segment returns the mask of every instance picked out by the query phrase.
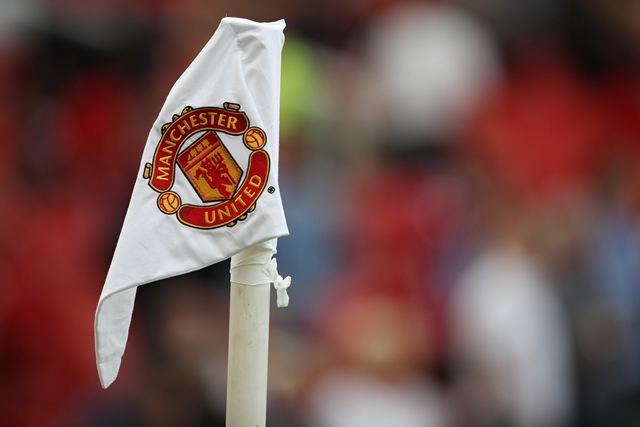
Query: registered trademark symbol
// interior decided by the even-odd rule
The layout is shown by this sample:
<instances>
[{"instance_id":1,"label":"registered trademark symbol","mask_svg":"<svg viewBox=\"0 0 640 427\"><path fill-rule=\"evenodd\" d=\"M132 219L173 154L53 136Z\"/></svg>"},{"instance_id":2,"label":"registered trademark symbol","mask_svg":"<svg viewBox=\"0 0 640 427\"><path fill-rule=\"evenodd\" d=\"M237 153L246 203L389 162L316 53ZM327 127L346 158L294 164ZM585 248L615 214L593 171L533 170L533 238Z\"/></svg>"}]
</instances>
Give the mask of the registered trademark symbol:
<instances>
[{"instance_id":1,"label":"registered trademark symbol","mask_svg":"<svg viewBox=\"0 0 640 427\"><path fill-rule=\"evenodd\" d=\"M271 185L268 189L268 193L273 194L275 192L275 188L272 186Z\"/></svg>"}]
</instances>

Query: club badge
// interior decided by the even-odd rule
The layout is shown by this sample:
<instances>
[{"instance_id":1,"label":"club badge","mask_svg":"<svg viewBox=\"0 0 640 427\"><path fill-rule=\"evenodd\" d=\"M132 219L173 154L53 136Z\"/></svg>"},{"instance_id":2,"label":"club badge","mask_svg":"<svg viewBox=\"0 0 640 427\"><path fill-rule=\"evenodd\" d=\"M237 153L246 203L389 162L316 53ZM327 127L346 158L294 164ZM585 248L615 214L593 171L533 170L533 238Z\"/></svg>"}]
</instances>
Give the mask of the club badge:
<instances>
[{"instance_id":1,"label":"club badge","mask_svg":"<svg viewBox=\"0 0 640 427\"><path fill-rule=\"evenodd\" d=\"M270 160L267 152L263 149L267 142L266 132L257 127L251 127L248 116L240 110L240 105L226 102L223 107L184 108L180 115L174 115L172 123L167 123L161 128L162 136L156 148L152 162L145 165L143 176L149 180L150 187L158 193L157 206L160 211L168 215L175 215L182 224L201 229L210 229L226 226L234 226L254 210L257 202L265 187L269 174ZM250 152L246 174L219 137L218 132L237 137ZM203 205L184 204L179 194L172 190L178 168L183 173L203 203ZM185 148L187 140L193 141Z\"/></svg>"}]
</instances>

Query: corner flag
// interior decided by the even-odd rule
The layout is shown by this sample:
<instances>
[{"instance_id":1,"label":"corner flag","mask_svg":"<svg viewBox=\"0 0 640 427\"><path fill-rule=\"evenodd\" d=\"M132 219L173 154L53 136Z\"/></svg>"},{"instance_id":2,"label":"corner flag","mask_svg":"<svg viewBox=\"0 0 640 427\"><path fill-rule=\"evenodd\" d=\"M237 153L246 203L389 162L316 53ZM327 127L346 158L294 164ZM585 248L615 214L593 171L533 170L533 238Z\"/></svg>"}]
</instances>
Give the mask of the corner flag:
<instances>
[{"instance_id":1,"label":"corner flag","mask_svg":"<svg viewBox=\"0 0 640 427\"><path fill-rule=\"evenodd\" d=\"M137 286L197 270L224 260L254 245L265 247L275 253L277 238L288 234L278 183L279 112L280 98L280 61L284 38L285 22L259 23L237 18L224 18L213 36L172 88L149 134L127 213L98 305L95 320L95 342L98 370L102 387L107 388L116 378L125 349ZM276 278L276 270L268 273Z\"/></svg>"}]
</instances>

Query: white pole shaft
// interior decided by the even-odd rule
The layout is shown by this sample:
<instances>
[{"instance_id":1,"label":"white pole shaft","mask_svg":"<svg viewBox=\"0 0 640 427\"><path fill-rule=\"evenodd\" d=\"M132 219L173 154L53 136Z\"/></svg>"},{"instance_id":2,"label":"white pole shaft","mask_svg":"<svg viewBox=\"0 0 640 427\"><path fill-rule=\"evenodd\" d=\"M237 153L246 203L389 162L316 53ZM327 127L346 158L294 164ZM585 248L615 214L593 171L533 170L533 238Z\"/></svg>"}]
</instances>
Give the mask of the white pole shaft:
<instances>
[{"instance_id":1,"label":"white pole shaft","mask_svg":"<svg viewBox=\"0 0 640 427\"><path fill-rule=\"evenodd\" d=\"M266 421L267 387L270 299L270 284L252 285L245 285L231 282L228 363L226 427L265 427Z\"/></svg>"}]
</instances>

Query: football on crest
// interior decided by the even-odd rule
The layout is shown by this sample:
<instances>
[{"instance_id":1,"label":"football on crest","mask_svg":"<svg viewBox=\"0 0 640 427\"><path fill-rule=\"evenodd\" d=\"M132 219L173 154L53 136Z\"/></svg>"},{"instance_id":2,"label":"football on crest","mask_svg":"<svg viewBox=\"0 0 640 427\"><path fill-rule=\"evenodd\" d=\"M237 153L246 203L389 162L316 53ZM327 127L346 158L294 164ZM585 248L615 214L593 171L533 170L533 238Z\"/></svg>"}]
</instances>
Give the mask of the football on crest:
<instances>
[{"instance_id":1,"label":"football on crest","mask_svg":"<svg viewBox=\"0 0 640 427\"><path fill-rule=\"evenodd\" d=\"M262 148L266 143L266 135L262 129L256 127L252 127L247 130L243 137L244 144L251 150L257 150Z\"/></svg>"},{"instance_id":2,"label":"football on crest","mask_svg":"<svg viewBox=\"0 0 640 427\"><path fill-rule=\"evenodd\" d=\"M162 212L168 214L172 214L176 212L179 208L181 204L181 200L178 194L170 191L161 194L158 198L158 206Z\"/></svg>"}]
</instances>

